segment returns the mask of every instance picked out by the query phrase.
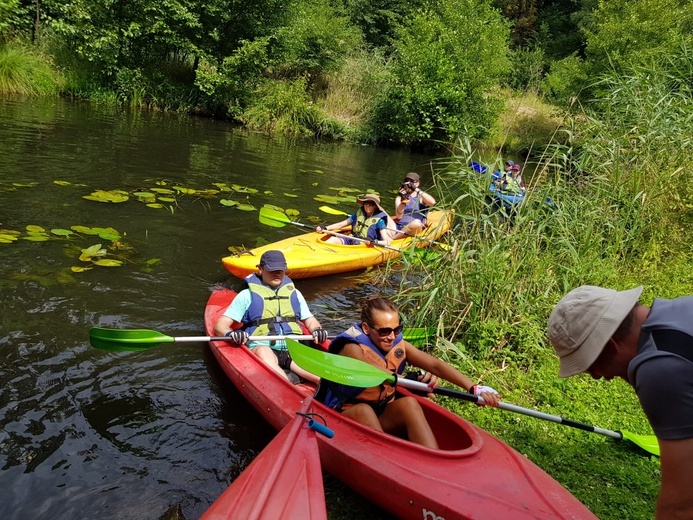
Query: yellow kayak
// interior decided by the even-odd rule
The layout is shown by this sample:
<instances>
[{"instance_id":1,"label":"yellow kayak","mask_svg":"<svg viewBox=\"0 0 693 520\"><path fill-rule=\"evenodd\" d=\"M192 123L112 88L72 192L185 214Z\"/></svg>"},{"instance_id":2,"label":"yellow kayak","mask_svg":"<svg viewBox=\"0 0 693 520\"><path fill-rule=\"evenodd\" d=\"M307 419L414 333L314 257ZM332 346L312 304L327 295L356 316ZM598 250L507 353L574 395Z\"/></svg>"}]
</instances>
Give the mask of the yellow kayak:
<instances>
[{"instance_id":1,"label":"yellow kayak","mask_svg":"<svg viewBox=\"0 0 693 520\"><path fill-rule=\"evenodd\" d=\"M247 251L241 254L224 257L222 261L226 268L237 277L242 278L256 271L261 255L268 250L281 250L286 257L288 268L287 275L293 279L306 278L351 271L370 267L401 256L400 250L406 250L414 244L419 247L430 244L425 240L435 240L450 228L452 213L433 209L427 216L428 226L424 232L416 237L407 237L392 241L389 249L368 244L348 245L328 244L324 242L330 235L311 232L286 239Z\"/></svg>"}]
</instances>

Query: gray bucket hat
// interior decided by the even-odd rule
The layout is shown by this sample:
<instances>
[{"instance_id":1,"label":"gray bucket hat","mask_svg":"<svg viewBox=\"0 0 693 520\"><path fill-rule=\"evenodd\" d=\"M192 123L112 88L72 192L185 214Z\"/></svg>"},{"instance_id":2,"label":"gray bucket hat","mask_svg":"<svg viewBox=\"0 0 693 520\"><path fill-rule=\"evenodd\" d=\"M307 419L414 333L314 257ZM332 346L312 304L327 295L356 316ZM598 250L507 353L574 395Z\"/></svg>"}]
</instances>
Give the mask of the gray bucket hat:
<instances>
[{"instance_id":1,"label":"gray bucket hat","mask_svg":"<svg viewBox=\"0 0 693 520\"><path fill-rule=\"evenodd\" d=\"M607 343L636 304L643 290L642 285L631 290L620 291L594 286L585 285L572 290L562 298L551 313L548 323L548 337L560 360L559 377L567 377L586 371L597 359Z\"/></svg>"}]
</instances>

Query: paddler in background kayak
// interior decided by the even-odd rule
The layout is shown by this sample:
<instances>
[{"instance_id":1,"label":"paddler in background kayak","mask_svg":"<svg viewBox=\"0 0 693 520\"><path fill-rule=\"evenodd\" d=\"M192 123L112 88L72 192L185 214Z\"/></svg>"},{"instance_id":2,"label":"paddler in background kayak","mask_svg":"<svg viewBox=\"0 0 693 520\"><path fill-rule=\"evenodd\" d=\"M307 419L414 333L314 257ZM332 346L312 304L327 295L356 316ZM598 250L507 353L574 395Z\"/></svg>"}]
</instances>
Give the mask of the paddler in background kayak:
<instances>
[{"instance_id":1,"label":"paddler in background kayak","mask_svg":"<svg viewBox=\"0 0 693 520\"><path fill-rule=\"evenodd\" d=\"M358 197L357 201L360 206L355 213L342 221L326 226L316 226L316 232L321 233L325 231L338 231L351 226L352 236L369 240L376 245L389 245L391 240L387 228L394 229L394 223L380 204L380 199L378 195L369 193ZM363 244L360 241L332 236L325 240L326 243L353 245Z\"/></svg>"},{"instance_id":2,"label":"paddler in background kayak","mask_svg":"<svg viewBox=\"0 0 693 520\"><path fill-rule=\"evenodd\" d=\"M426 225L426 213L428 208L435 206L436 202L435 198L431 195L420 189L420 178L418 174L414 172L409 172L400 186L395 202L395 212L394 219L396 222L396 229L401 233L395 233L392 239L398 239L409 235L421 233Z\"/></svg>"},{"instance_id":3,"label":"paddler in background kayak","mask_svg":"<svg viewBox=\"0 0 693 520\"><path fill-rule=\"evenodd\" d=\"M376 296L367 299L362 303L361 322L354 325L333 340L329 348L330 352L361 360L391 373L402 374L407 364L427 371L420 379L428 383L431 389L435 388L440 377L455 384L484 399L490 405L497 405L500 397L493 388L476 384L466 376L443 361L424 352L402 339L402 327L398 308L393 301ZM396 397L394 387L386 383L373 388L357 388L323 380L316 397L330 407L354 419L375 429L407 438L411 441L438 450L438 443L418 401L412 397Z\"/></svg>"},{"instance_id":4,"label":"paddler in background kayak","mask_svg":"<svg viewBox=\"0 0 693 520\"><path fill-rule=\"evenodd\" d=\"M248 287L239 293L216 323L214 329L215 335L231 337L237 345L248 344L249 349L284 378L295 384L300 382L299 376L307 380L318 382L319 378L299 367L291 358L284 341L252 341L252 335L279 335L304 334L297 320L301 320L314 337L317 343L324 343L328 338L328 334L310 311L302 294L296 289L292 280L286 276L287 265L283 252L276 250L268 250L261 256L257 274L252 274L245 278Z\"/></svg>"}]
</instances>

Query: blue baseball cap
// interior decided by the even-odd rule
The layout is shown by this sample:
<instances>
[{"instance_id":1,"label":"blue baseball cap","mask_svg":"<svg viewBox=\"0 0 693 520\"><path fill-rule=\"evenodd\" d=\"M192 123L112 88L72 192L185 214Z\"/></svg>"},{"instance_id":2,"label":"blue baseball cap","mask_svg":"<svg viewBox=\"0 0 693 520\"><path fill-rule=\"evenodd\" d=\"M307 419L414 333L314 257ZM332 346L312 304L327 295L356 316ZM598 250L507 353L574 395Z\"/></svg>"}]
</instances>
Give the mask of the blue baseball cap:
<instances>
[{"instance_id":1,"label":"blue baseball cap","mask_svg":"<svg viewBox=\"0 0 693 520\"><path fill-rule=\"evenodd\" d=\"M286 260L282 252L277 250L270 250L262 254L259 265L270 271L287 270L287 265Z\"/></svg>"}]
</instances>

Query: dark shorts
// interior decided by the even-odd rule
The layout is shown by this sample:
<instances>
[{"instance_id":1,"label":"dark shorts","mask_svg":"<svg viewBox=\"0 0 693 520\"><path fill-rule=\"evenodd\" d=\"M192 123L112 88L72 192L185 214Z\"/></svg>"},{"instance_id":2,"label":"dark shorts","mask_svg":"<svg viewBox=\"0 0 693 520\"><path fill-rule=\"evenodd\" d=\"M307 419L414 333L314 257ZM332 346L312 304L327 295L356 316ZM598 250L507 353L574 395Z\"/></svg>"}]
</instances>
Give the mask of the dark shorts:
<instances>
[{"instance_id":1,"label":"dark shorts","mask_svg":"<svg viewBox=\"0 0 693 520\"><path fill-rule=\"evenodd\" d=\"M277 357L278 363L281 368L285 370L289 370L291 365L292 359L288 350L282 350L272 349L272 351L275 355Z\"/></svg>"}]
</instances>

